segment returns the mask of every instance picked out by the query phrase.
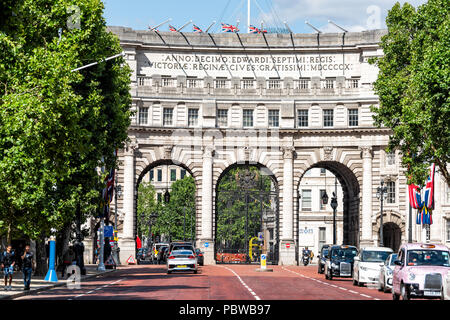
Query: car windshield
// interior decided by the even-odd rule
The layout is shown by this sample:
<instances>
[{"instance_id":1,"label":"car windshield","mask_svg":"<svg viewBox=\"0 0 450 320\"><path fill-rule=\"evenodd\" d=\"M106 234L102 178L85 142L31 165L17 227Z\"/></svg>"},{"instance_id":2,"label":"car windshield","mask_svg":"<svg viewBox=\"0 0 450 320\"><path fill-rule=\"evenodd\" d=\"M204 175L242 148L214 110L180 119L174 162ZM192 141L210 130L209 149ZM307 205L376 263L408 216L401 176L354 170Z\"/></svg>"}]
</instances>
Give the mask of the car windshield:
<instances>
[{"instance_id":1,"label":"car windshield","mask_svg":"<svg viewBox=\"0 0 450 320\"><path fill-rule=\"evenodd\" d=\"M361 259L362 262L384 262L391 253L392 252L384 251L363 251Z\"/></svg>"},{"instance_id":2,"label":"car windshield","mask_svg":"<svg viewBox=\"0 0 450 320\"><path fill-rule=\"evenodd\" d=\"M192 251L184 250L185 251L181 250L176 250L178 251L174 251L173 254L174 255L193 255L193 252Z\"/></svg>"},{"instance_id":3,"label":"car windshield","mask_svg":"<svg viewBox=\"0 0 450 320\"><path fill-rule=\"evenodd\" d=\"M396 265L394 263L397 259L398 254L397 256L397 254L392 254L391 261L390 259L390 263L389 265L391 266Z\"/></svg>"},{"instance_id":4,"label":"car windshield","mask_svg":"<svg viewBox=\"0 0 450 320\"><path fill-rule=\"evenodd\" d=\"M179 246L174 246L172 251L179 250L191 250L193 249L192 245L181 245Z\"/></svg>"},{"instance_id":5,"label":"car windshield","mask_svg":"<svg viewBox=\"0 0 450 320\"><path fill-rule=\"evenodd\" d=\"M328 254L329 250L327 249L323 249L323 254L322 254L325 258Z\"/></svg>"},{"instance_id":6,"label":"car windshield","mask_svg":"<svg viewBox=\"0 0 450 320\"><path fill-rule=\"evenodd\" d=\"M332 256L333 258L344 259L350 259L355 258L353 257L357 255L357 253L356 249L347 248L345 249L336 249L332 250Z\"/></svg>"},{"instance_id":7,"label":"car windshield","mask_svg":"<svg viewBox=\"0 0 450 320\"><path fill-rule=\"evenodd\" d=\"M431 266L441 266L450 267L449 256L449 251L433 250L408 250L407 266L424 266L428 265Z\"/></svg>"}]
</instances>

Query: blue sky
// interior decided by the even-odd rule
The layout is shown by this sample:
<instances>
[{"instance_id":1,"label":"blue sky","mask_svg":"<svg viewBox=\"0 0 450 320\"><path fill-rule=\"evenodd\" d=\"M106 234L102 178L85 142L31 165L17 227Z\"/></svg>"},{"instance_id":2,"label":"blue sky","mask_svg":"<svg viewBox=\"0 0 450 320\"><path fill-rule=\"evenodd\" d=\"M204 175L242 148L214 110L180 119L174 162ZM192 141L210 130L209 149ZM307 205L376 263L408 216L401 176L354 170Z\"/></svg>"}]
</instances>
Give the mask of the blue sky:
<instances>
[{"instance_id":1,"label":"blue sky","mask_svg":"<svg viewBox=\"0 0 450 320\"><path fill-rule=\"evenodd\" d=\"M349 31L358 31L385 28L385 20L388 10L395 4L396 0L251 0L251 16L252 24L259 26L262 20L266 21L266 26L282 26L282 21L287 21L294 33L310 33L314 31L305 24L306 20L324 32L340 32L337 28L327 21L331 20ZM103 0L105 7L104 15L109 26L124 26L139 30L146 30L150 26L154 26L167 19L172 18L171 24L178 28L190 20L204 30L215 20L217 24L212 27L211 32L220 32L220 22L236 24L236 20L240 20L240 25L241 32L245 32L247 21L247 0L196 0L192 1L180 0L161 1L149 0ZM427 0L409 0L408 2L415 6L423 4ZM159 29L163 31L169 30L167 24ZM192 31L192 26L188 25L183 31Z\"/></svg>"}]
</instances>

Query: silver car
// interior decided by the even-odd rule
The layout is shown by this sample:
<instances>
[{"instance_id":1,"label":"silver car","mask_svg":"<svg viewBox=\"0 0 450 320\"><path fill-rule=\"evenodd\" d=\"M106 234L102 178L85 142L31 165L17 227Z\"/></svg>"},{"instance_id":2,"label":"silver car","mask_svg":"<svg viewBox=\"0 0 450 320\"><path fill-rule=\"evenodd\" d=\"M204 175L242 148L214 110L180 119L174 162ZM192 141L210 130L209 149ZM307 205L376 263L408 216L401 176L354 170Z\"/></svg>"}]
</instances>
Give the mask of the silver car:
<instances>
[{"instance_id":1,"label":"silver car","mask_svg":"<svg viewBox=\"0 0 450 320\"><path fill-rule=\"evenodd\" d=\"M173 250L167 258L167 272L169 275L173 271L193 271L196 275L198 266L197 259L195 253L191 250Z\"/></svg>"},{"instance_id":2,"label":"silver car","mask_svg":"<svg viewBox=\"0 0 450 320\"><path fill-rule=\"evenodd\" d=\"M395 266L394 261L397 260L397 254L392 253L388 256L384 262L383 265L380 270L380 275L378 281L378 290L386 293L392 289L393 270Z\"/></svg>"}]
</instances>

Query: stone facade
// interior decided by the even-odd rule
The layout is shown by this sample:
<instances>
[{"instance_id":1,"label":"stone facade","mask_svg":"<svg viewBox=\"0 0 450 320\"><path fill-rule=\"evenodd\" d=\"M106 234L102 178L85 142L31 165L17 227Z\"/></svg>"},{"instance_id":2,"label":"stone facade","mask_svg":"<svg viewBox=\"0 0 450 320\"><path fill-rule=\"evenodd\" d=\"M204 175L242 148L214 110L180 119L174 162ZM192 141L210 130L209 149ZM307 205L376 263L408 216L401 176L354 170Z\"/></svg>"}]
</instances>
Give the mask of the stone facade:
<instances>
[{"instance_id":1,"label":"stone facade","mask_svg":"<svg viewBox=\"0 0 450 320\"><path fill-rule=\"evenodd\" d=\"M369 58L381 56L382 52L378 44L385 30L340 34L204 34L139 31L121 27L110 27L111 31L119 36L127 61L132 70L131 81L132 109L136 112L129 130L130 142L119 153L120 165L118 181L123 187L123 197L118 200L119 224L119 241L122 262L135 253L134 237L136 233L135 216L137 187L149 169L161 165L175 164L187 169L196 181L196 243L205 253L205 263L214 263L215 211L216 186L223 172L236 163L258 164L274 177L279 193L279 264L296 264L296 250L300 250L299 234L304 225L298 205L298 191L303 174L310 168L325 168L335 174L342 188L342 222L342 242L357 245L375 245L378 240L380 203L376 196L376 189L382 179L395 182L394 202L384 204L384 223L392 222L402 230L402 241L407 240L408 211L406 179L399 164L399 155L387 155L383 148L387 146L390 130L373 126L371 107L379 102L371 87L377 76L377 68L367 62ZM450 206L444 202L444 183L438 173L436 207L430 241L445 242L445 225L450 216ZM413 224L413 238L421 239L421 228Z\"/></svg>"}]
</instances>

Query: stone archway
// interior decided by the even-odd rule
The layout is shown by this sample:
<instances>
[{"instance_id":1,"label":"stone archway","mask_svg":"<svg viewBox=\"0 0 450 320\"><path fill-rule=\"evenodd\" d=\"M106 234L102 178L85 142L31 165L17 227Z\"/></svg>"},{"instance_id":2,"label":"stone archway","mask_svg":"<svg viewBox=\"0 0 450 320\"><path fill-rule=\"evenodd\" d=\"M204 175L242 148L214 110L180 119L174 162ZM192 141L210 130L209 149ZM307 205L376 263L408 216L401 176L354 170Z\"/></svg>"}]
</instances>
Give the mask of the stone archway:
<instances>
[{"instance_id":1,"label":"stone archway","mask_svg":"<svg viewBox=\"0 0 450 320\"><path fill-rule=\"evenodd\" d=\"M405 221L398 212L391 210L387 210L383 212L383 243L385 247L390 247L396 252L400 246L402 239L405 235L406 225ZM378 212L376 218L376 222L373 226L372 233L373 231L374 238L377 238L379 244L380 226L380 212Z\"/></svg>"}]
</instances>

